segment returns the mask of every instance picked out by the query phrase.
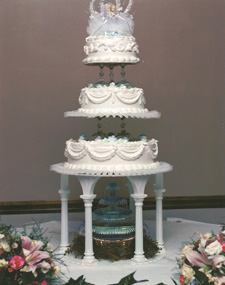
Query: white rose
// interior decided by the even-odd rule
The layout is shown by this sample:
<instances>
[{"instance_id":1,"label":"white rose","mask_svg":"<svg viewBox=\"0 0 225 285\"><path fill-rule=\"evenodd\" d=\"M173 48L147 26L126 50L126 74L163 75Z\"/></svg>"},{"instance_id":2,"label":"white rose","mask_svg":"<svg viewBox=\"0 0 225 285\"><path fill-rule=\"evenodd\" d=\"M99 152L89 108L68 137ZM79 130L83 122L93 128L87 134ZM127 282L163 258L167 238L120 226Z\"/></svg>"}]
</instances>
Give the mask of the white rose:
<instances>
[{"instance_id":1,"label":"white rose","mask_svg":"<svg viewBox=\"0 0 225 285\"><path fill-rule=\"evenodd\" d=\"M54 269L55 270L54 273L55 276L59 276L61 274L61 270L60 266L55 266Z\"/></svg>"},{"instance_id":2,"label":"white rose","mask_svg":"<svg viewBox=\"0 0 225 285\"><path fill-rule=\"evenodd\" d=\"M212 237L212 233L208 232L205 234L204 233L204 238L208 239Z\"/></svg>"},{"instance_id":3,"label":"white rose","mask_svg":"<svg viewBox=\"0 0 225 285\"><path fill-rule=\"evenodd\" d=\"M10 252L10 247L8 243L6 242L2 242L2 247L4 251L9 252Z\"/></svg>"},{"instance_id":4,"label":"white rose","mask_svg":"<svg viewBox=\"0 0 225 285\"><path fill-rule=\"evenodd\" d=\"M217 255L221 253L222 251L222 247L220 243L217 240L208 245L205 249L205 253L208 255Z\"/></svg>"},{"instance_id":5,"label":"white rose","mask_svg":"<svg viewBox=\"0 0 225 285\"><path fill-rule=\"evenodd\" d=\"M183 249L181 253L182 260L183 259L185 259L188 252L192 249L193 249L193 246L191 245L186 245Z\"/></svg>"},{"instance_id":6,"label":"white rose","mask_svg":"<svg viewBox=\"0 0 225 285\"><path fill-rule=\"evenodd\" d=\"M53 246L50 242L49 244L48 242L47 247L46 249L51 252L53 252Z\"/></svg>"},{"instance_id":7,"label":"white rose","mask_svg":"<svg viewBox=\"0 0 225 285\"><path fill-rule=\"evenodd\" d=\"M45 274L48 272L51 267L49 263L45 261L44 260L41 264L41 271Z\"/></svg>"},{"instance_id":8,"label":"white rose","mask_svg":"<svg viewBox=\"0 0 225 285\"><path fill-rule=\"evenodd\" d=\"M32 240L31 243L31 247L33 247L37 245L41 247L40 248L43 246L43 242L38 240Z\"/></svg>"},{"instance_id":9,"label":"white rose","mask_svg":"<svg viewBox=\"0 0 225 285\"><path fill-rule=\"evenodd\" d=\"M182 268L182 275L186 278L188 282L192 282L195 278L194 277L195 272L194 271L191 267L185 264L184 264Z\"/></svg>"},{"instance_id":10,"label":"white rose","mask_svg":"<svg viewBox=\"0 0 225 285\"><path fill-rule=\"evenodd\" d=\"M8 266L8 262L4 259L0 259L0 268L5 267L7 268Z\"/></svg>"}]
</instances>

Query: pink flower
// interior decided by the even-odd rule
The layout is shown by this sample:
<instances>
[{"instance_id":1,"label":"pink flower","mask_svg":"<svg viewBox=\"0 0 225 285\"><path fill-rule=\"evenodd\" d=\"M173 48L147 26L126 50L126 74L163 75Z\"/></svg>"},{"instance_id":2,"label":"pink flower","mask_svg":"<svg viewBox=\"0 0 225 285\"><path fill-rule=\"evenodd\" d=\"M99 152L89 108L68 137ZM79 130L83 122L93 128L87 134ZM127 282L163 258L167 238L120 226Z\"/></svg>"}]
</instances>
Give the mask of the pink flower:
<instances>
[{"instance_id":1,"label":"pink flower","mask_svg":"<svg viewBox=\"0 0 225 285\"><path fill-rule=\"evenodd\" d=\"M214 256L212 260L212 264L214 268L221 268L224 264L225 266L225 256L221 255L218 255Z\"/></svg>"},{"instance_id":2,"label":"pink flower","mask_svg":"<svg viewBox=\"0 0 225 285\"><path fill-rule=\"evenodd\" d=\"M222 247L222 251L225 252L225 242L222 242L221 245Z\"/></svg>"},{"instance_id":3,"label":"pink flower","mask_svg":"<svg viewBox=\"0 0 225 285\"><path fill-rule=\"evenodd\" d=\"M224 285L225 283L225 276L221 277L219 277L218 280L219 284L218 282L219 285Z\"/></svg>"},{"instance_id":4,"label":"pink flower","mask_svg":"<svg viewBox=\"0 0 225 285\"><path fill-rule=\"evenodd\" d=\"M40 241L32 241L29 237L25 236L26 237L21 237L22 241L22 254L24 258L27 265L27 266L24 267L23 271L28 272L32 271L33 272L35 271L38 266L38 262L39 264L43 259L48 258L50 257L48 252L38 250L43 246L43 243Z\"/></svg>"},{"instance_id":5,"label":"pink flower","mask_svg":"<svg viewBox=\"0 0 225 285\"><path fill-rule=\"evenodd\" d=\"M46 281L44 281L40 284L43 285L48 285Z\"/></svg>"},{"instance_id":6,"label":"pink flower","mask_svg":"<svg viewBox=\"0 0 225 285\"><path fill-rule=\"evenodd\" d=\"M200 267L205 267L210 263L206 257L197 252L193 250L190 250L187 254L186 256L188 260L191 264L192 265L194 265Z\"/></svg>"},{"instance_id":7,"label":"pink flower","mask_svg":"<svg viewBox=\"0 0 225 285\"><path fill-rule=\"evenodd\" d=\"M10 260L9 264L11 268L8 269L9 272L12 272L13 270L17 270L22 268L25 262L23 258L20 256L15 256Z\"/></svg>"},{"instance_id":8,"label":"pink flower","mask_svg":"<svg viewBox=\"0 0 225 285\"><path fill-rule=\"evenodd\" d=\"M180 277L180 281L182 285L183 285L186 278L182 275Z\"/></svg>"}]
</instances>

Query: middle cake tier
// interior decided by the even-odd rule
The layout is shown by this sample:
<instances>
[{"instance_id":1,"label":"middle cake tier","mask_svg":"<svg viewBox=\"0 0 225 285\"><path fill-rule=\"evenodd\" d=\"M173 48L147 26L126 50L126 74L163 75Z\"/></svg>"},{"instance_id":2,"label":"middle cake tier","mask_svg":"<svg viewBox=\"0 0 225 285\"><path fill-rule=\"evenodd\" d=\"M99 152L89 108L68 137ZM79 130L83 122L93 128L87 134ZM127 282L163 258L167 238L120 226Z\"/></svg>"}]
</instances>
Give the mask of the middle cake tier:
<instances>
[{"instance_id":1,"label":"middle cake tier","mask_svg":"<svg viewBox=\"0 0 225 285\"><path fill-rule=\"evenodd\" d=\"M89 87L82 88L79 99L79 103L81 107L76 111L65 112L66 117L72 116L97 117L110 116L141 118L160 118L160 113L156 111L150 111L144 106L146 102L144 95L143 89L134 87L132 88L127 88L123 86L118 87L112 84L108 86L101 86L97 88Z\"/></svg>"},{"instance_id":2,"label":"middle cake tier","mask_svg":"<svg viewBox=\"0 0 225 285\"><path fill-rule=\"evenodd\" d=\"M159 167L159 162L154 161L157 156L158 152L158 144L156 140L152 139L148 141L129 141L125 138L120 139L112 138L105 138L103 139L98 139L94 141L90 141L82 140L76 141L71 139L66 142L65 156L67 157L67 162L64 166L67 168L86 171L90 169L94 170L115 171L128 170L126 171L137 170L145 170Z\"/></svg>"}]
</instances>

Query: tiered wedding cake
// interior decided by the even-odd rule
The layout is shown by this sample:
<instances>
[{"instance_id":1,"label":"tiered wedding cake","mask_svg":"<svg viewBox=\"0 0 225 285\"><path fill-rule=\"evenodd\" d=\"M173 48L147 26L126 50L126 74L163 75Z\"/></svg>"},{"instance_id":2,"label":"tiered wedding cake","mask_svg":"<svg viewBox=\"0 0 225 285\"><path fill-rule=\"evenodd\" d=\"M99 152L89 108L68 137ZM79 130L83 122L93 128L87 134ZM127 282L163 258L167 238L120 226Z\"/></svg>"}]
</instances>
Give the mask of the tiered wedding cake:
<instances>
[{"instance_id":1,"label":"tiered wedding cake","mask_svg":"<svg viewBox=\"0 0 225 285\"><path fill-rule=\"evenodd\" d=\"M60 173L75 175L107 175L111 176L130 175L144 175L168 171L172 168L169 164L155 161L158 153L158 145L155 139L148 140L145 135L140 135L139 138L133 138L124 130L124 118L159 118L160 114L156 111L150 111L145 108L145 99L143 89L136 87L125 79L125 66L128 64L135 64L139 62L138 54L139 52L138 46L133 35L134 22L132 17L129 13L133 1L130 0L127 7L123 10L119 0L115 0L115 5L111 3L104 4L104 0L100 0L100 10L98 13L94 7L95 0L92 0L90 4L90 14L89 25L87 29L89 36L84 47L86 58L82 61L87 65L95 65L100 67L100 80L94 84L90 84L81 90L79 101L81 107L76 111L65 112L65 116L99 118L99 131L88 140L85 135L81 135L78 140L69 139L66 143L65 155L67 158L67 162L51 166L53 170ZM121 132L118 134L111 133L107 135L102 132L100 120L105 117L111 117L121 117ZM121 80L115 84L113 68L121 66ZM104 75L103 68L110 68L110 78L106 83L103 77Z\"/></svg>"}]
</instances>

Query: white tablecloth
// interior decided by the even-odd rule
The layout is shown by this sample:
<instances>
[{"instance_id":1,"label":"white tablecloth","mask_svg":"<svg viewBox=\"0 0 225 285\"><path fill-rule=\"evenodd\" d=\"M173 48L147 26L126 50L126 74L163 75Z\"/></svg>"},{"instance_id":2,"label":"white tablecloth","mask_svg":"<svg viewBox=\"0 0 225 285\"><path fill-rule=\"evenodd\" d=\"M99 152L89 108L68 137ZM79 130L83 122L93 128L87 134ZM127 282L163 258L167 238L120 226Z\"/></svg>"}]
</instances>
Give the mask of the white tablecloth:
<instances>
[{"instance_id":1,"label":"white tablecloth","mask_svg":"<svg viewBox=\"0 0 225 285\"><path fill-rule=\"evenodd\" d=\"M169 219L163 224L166 255L164 258L141 265L137 265L129 260L115 262L105 261L101 261L94 265L88 266L80 264L81 259L76 259L71 255L66 257L65 260L67 267L63 267L62 270L66 277L76 279L83 274L86 279L86 281L96 285L103 285L117 283L125 276L135 271L136 271L134 276L136 280L141 280L145 279L150 280L142 284L147 284L154 285L162 282L168 285L174 285L171 277L177 281L176 274L178 271L176 260L180 253L184 242L189 241L195 232L199 232L204 233L213 231L217 234L221 230L221 226L179 219ZM46 234L51 236L51 242L55 248L60 244L60 221L52 221L41 224L42 229L47 229ZM80 222L74 221L69 221L70 241L75 233L78 229L80 225ZM155 237L155 221L145 221L153 238Z\"/></svg>"}]
</instances>

